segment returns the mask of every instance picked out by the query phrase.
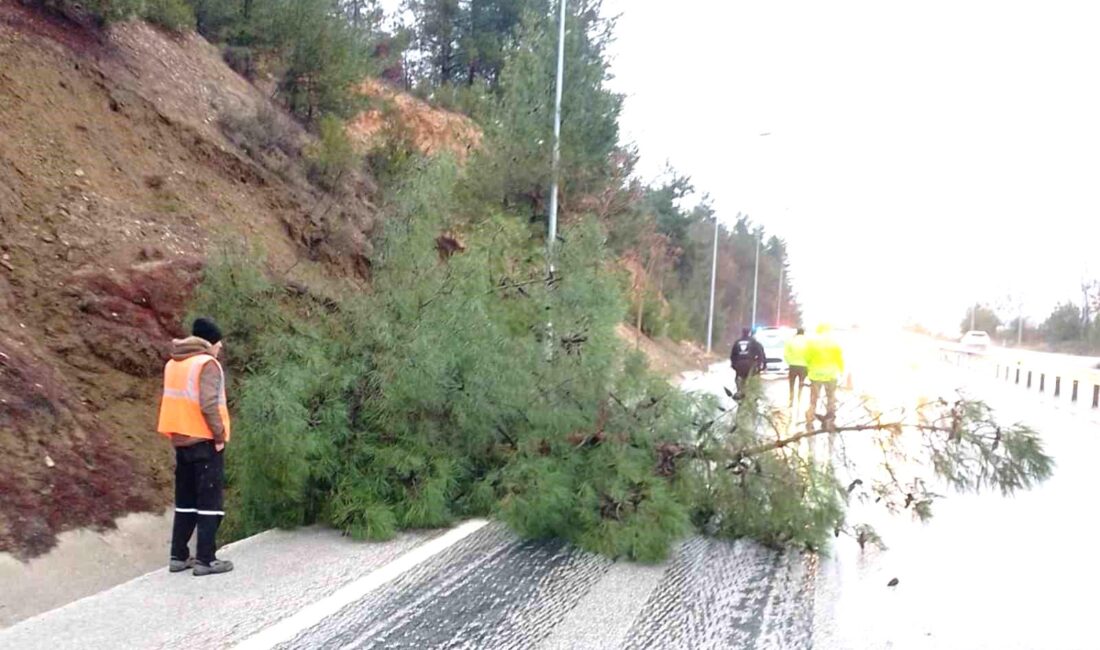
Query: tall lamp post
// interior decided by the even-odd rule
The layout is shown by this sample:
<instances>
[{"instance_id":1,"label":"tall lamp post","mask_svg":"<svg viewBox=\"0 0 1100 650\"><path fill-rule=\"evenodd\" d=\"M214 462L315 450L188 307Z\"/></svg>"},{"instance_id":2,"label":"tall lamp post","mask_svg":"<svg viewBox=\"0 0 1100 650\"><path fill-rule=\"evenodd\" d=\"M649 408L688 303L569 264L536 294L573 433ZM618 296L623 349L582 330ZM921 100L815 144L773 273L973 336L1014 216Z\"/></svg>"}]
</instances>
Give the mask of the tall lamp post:
<instances>
[{"instance_id":1,"label":"tall lamp post","mask_svg":"<svg viewBox=\"0 0 1100 650\"><path fill-rule=\"evenodd\" d=\"M719 224L717 215L715 215L715 225L712 256L712 268L707 331L707 343L706 348L708 353L712 350L713 338L713 325L716 285ZM756 311L757 283L759 268L759 235L758 233L757 248L756 273L754 280L753 315L753 322L755 326ZM770 136L770 132L759 133L760 137ZM742 216L738 211L737 218Z\"/></svg>"},{"instance_id":2,"label":"tall lamp post","mask_svg":"<svg viewBox=\"0 0 1100 650\"><path fill-rule=\"evenodd\" d=\"M561 115L563 87L566 5L566 0L560 0L559 30L556 77L552 164L552 180L550 196L548 223L548 250L549 270L552 277L554 270L554 251L557 233L558 190L560 163Z\"/></svg>"},{"instance_id":3,"label":"tall lamp post","mask_svg":"<svg viewBox=\"0 0 1100 650\"><path fill-rule=\"evenodd\" d=\"M711 353L711 344L714 340L714 288L718 275L718 217L715 213L714 220L714 250L711 254L711 306L706 313L706 354Z\"/></svg>"},{"instance_id":4,"label":"tall lamp post","mask_svg":"<svg viewBox=\"0 0 1100 650\"><path fill-rule=\"evenodd\" d=\"M757 315L758 282L759 276L759 264L760 246L761 232L758 227L756 246L755 263L753 290L752 317L751 326L754 331L756 327Z\"/></svg>"},{"instance_id":5,"label":"tall lamp post","mask_svg":"<svg viewBox=\"0 0 1100 650\"><path fill-rule=\"evenodd\" d=\"M780 259L779 279L778 284L777 297L776 314L777 312L775 325L779 328L781 321L781 315L783 295L783 281L784 271L782 259Z\"/></svg>"},{"instance_id":6,"label":"tall lamp post","mask_svg":"<svg viewBox=\"0 0 1100 650\"><path fill-rule=\"evenodd\" d=\"M560 0L559 30L555 92L555 102L552 157L552 174L548 215L547 256L547 282L550 287L554 279L555 269L555 252L557 233L558 190L560 167L561 112L563 85L566 0ZM546 356L548 361L553 358L553 329L552 318L548 318L547 329L547 343Z\"/></svg>"}]
</instances>

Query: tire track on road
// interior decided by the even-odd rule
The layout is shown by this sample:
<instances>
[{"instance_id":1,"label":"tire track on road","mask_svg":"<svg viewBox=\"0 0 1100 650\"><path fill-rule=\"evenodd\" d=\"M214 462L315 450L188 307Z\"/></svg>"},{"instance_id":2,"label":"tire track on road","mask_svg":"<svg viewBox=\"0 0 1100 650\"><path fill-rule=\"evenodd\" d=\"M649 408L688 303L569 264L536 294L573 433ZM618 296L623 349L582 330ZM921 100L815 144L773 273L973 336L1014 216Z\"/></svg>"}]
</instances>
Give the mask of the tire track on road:
<instances>
[{"instance_id":1,"label":"tire track on road","mask_svg":"<svg viewBox=\"0 0 1100 650\"><path fill-rule=\"evenodd\" d=\"M562 541L520 541L500 524L494 524L476 533L434 559L405 574L387 586L354 603L280 647L293 648L530 648L545 638L611 565L610 560L579 551Z\"/></svg>"}]
</instances>

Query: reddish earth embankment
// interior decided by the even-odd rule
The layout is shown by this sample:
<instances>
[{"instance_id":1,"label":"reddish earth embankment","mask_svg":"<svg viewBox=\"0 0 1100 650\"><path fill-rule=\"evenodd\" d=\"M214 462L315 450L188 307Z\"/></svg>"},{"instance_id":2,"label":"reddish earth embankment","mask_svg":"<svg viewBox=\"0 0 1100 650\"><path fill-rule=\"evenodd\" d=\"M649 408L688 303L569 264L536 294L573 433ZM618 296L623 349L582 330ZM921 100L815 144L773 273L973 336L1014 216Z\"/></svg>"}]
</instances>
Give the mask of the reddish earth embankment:
<instances>
[{"instance_id":1,"label":"reddish earth embankment","mask_svg":"<svg viewBox=\"0 0 1100 650\"><path fill-rule=\"evenodd\" d=\"M171 456L154 431L160 370L170 338L182 334L181 325L193 289L201 279L206 254L221 242L242 242L262 248L278 269L293 267L300 280L332 274L355 279L369 267L371 212L366 198L352 193L336 201L322 196L295 172L293 146L279 169L245 152L223 133L227 116L245 121L262 109L276 114L283 141L308 142L310 136L271 107L266 97L224 65L216 48L194 34L173 38L142 23L119 24L108 33L91 32L11 0L0 0L0 495L0 550L27 556L47 551L61 530L85 525L108 525L121 513L165 506L170 500Z\"/></svg>"}]
</instances>

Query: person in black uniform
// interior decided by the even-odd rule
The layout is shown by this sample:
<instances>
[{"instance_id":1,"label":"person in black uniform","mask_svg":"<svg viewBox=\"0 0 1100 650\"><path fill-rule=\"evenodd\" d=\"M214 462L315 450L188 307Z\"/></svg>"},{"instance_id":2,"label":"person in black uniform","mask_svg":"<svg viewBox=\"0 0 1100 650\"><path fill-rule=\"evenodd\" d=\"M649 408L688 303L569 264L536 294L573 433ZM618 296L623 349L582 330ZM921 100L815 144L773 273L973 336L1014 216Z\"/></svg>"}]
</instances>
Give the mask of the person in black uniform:
<instances>
[{"instance_id":1,"label":"person in black uniform","mask_svg":"<svg viewBox=\"0 0 1100 650\"><path fill-rule=\"evenodd\" d=\"M735 399L741 399L744 394L744 386L750 378L763 370L766 362L766 355L763 346L752 336L749 328L743 328L741 337L733 344L730 357L731 365L736 374L736 390Z\"/></svg>"}]
</instances>

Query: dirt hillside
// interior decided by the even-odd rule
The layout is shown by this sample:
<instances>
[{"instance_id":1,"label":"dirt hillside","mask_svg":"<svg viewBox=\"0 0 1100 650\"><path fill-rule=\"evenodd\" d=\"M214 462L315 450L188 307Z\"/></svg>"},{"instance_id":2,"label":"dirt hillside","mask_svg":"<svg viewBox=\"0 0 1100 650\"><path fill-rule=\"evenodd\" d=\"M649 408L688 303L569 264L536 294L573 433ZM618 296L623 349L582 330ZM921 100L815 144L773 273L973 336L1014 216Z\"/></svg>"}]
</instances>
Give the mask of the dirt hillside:
<instances>
[{"instance_id":1,"label":"dirt hillside","mask_svg":"<svg viewBox=\"0 0 1100 650\"><path fill-rule=\"evenodd\" d=\"M635 327L621 322L616 329L617 336L630 348L637 348L645 355L650 367L657 372L668 377L673 378L686 371L693 370L704 370L711 364L722 359L717 353L708 355L703 347L696 343L688 341L676 341L666 338L654 339L640 333Z\"/></svg>"},{"instance_id":2,"label":"dirt hillside","mask_svg":"<svg viewBox=\"0 0 1100 650\"><path fill-rule=\"evenodd\" d=\"M273 267L292 269L298 279L334 276L362 282L369 271L370 241L374 228L368 195L353 190L338 199L322 196L303 179L294 163L309 135L270 105L267 98L223 63L217 49L195 34L173 38L141 22L113 26L109 33L93 33L12 0L0 0L0 456L0 550L29 556L47 550L60 530L85 525L107 525L121 513L169 504L171 453L154 432L160 370L170 337L177 336L193 287L200 281L206 257L221 242L237 242L264 249ZM264 118L263 127L278 133L277 146L247 152L236 132Z\"/></svg>"},{"instance_id":3,"label":"dirt hillside","mask_svg":"<svg viewBox=\"0 0 1100 650\"><path fill-rule=\"evenodd\" d=\"M463 115L433 108L426 103L412 96L397 92L378 80L367 80L360 88L361 93L383 106L362 112L347 124L349 136L363 148L370 148L378 144L381 139L387 137L387 128L397 128L411 139L414 146L421 152L429 155L447 151L459 160L465 160L470 151L481 143L482 133L472 120Z\"/></svg>"},{"instance_id":4,"label":"dirt hillside","mask_svg":"<svg viewBox=\"0 0 1100 650\"><path fill-rule=\"evenodd\" d=\"M171 451L154 431L161 370L171 338L183 334L181 323L209 256L228 244L264 252L273 275L297 286L366 288L369 282L373 238L377 233L372 202L374 182L359 169L334 192L322 192L310 181L306 161L315 139L270 101L270 89L258 88L226 66L218 49L196 34L170 35L139 21L96 32L12 0L0 0L0 459L0 551L27 557L48 551L60 531L85 526L109 526L122 513L162 509L171 503ZM377 106L348 122L348 135L366 151L398 136L425 153L449 152L462 159L481 142L481 133L469 118L437 109L369 79L360 88Z\"/></svg>"}]
</instances>

